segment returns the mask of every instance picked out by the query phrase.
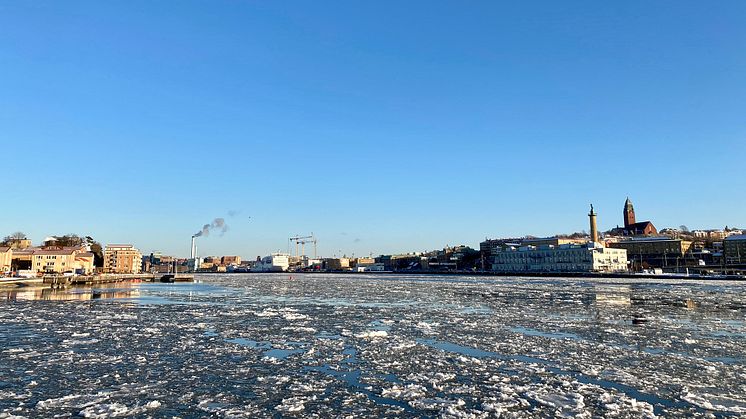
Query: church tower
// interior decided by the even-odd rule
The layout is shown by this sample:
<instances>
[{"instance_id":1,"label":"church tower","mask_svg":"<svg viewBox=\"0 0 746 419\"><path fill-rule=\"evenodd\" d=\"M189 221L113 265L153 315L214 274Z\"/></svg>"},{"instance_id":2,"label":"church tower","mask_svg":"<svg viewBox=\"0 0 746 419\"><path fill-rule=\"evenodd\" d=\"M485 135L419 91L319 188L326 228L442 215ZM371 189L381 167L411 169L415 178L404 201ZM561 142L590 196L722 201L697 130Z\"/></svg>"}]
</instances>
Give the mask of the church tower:
<instances>
[{"instance_id":1,"label":"church tower","mask_svg":"<svg viewBox=\"0 0 746 419\"><path fill-rule=\"evenodd\" d=\"M625 229L629 229L633 225L636 223L634 208L632 203L629 198L627 198L625 204L623 212L624 222Z\"/></svg>"}]
</instances>

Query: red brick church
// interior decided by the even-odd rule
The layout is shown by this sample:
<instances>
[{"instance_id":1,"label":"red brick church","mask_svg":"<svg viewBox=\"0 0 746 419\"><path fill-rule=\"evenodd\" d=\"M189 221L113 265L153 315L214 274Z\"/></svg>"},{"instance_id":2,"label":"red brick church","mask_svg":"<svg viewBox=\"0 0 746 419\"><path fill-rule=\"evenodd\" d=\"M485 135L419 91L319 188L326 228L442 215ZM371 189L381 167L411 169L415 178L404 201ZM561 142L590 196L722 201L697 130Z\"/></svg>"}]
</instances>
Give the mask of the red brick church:
<instances>
[{"instance_id":1,"label":"red brick church","mask_svg":"<svg viewBox=\"0 0 746 419\"><path fill-rule=\"evenodd\" d=\"M628 197L623 208L624 227L618 227L611 231L615 234L631 236L653 236L658 234L656 227L649 221L636 222L634 206Z\"/></svg>"}]
</instances>

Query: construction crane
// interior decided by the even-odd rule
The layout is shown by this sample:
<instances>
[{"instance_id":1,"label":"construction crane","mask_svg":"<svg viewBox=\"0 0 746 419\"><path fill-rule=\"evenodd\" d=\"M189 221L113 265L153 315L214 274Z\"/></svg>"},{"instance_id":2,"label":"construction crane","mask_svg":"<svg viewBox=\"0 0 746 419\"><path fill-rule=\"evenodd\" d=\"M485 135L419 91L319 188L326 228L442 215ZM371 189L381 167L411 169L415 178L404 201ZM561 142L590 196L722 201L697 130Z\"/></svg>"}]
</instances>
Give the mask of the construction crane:
<instances>
[{"instance_id":1,"label":"construction crane","mask_svg":"<svg viewBox=\"0 0 746 419\"><path fill-rule=\"evenodd\" d=\"M294 242L296 247L295 257L305 256L305 243L312 243L314 246L314 259L317 258L317 240L312 232L310 236L297 236L289 238L289 242ZM301 248L299 254L299 245Z\"/></svg>"}]
</instances>

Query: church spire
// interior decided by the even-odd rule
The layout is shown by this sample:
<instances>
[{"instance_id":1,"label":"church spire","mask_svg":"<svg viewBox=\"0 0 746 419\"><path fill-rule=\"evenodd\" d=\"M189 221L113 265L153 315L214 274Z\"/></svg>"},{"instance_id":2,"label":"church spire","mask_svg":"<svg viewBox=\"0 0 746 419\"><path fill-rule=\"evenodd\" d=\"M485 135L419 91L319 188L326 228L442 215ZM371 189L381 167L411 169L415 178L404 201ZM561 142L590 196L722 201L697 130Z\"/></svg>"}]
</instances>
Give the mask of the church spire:
<instances>
[{"instance_id":1,"label":"church spire","mask_svg":"<svg viewBox=\"0 0 746 419\"><path fill-rule=\"evenodd\" d=\"M636 223L634 207L629 197L627 197L624 208L623 212L623 216L625 229L629 229L633 225Z\"/></svg>"}]
</instances>

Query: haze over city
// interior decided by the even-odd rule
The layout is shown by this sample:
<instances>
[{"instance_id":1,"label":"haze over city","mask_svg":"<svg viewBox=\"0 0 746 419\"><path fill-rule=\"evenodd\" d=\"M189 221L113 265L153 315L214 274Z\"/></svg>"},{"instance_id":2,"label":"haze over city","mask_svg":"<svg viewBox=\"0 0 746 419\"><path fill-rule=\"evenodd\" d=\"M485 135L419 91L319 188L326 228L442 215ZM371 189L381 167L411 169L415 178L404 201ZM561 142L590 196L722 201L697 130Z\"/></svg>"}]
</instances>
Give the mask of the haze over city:
<instances>
[{"instance_id":1,"label":"haze over city","mask_svg":"<svg viewBox=\"0 0 746 419\"><path fill-rule=\"evenodd\" d=\"M0 219L0 232L24 231L37 244L48 235L72 233L91 235L103 243L135 243L145 254L154 250L187 257L190 237L215 218L223 218L230 229L199 239L202 254L239 254L249 258L287 248L289 235L315 233L321 254L382 254L460 244L475 246L487 236L549 235L587 230L587 205L594 202L601 231L620 225L623 200L630 195L641 218L654 220L658 227L720 228L743 224L746 93L746 2L729 1L706 4L698 2L535 2L530 4L401 2L209 2L154 2L41 1L0 3L0 133L6 177L2 194L8 202Z\"/></svg>"}]
</instances>

